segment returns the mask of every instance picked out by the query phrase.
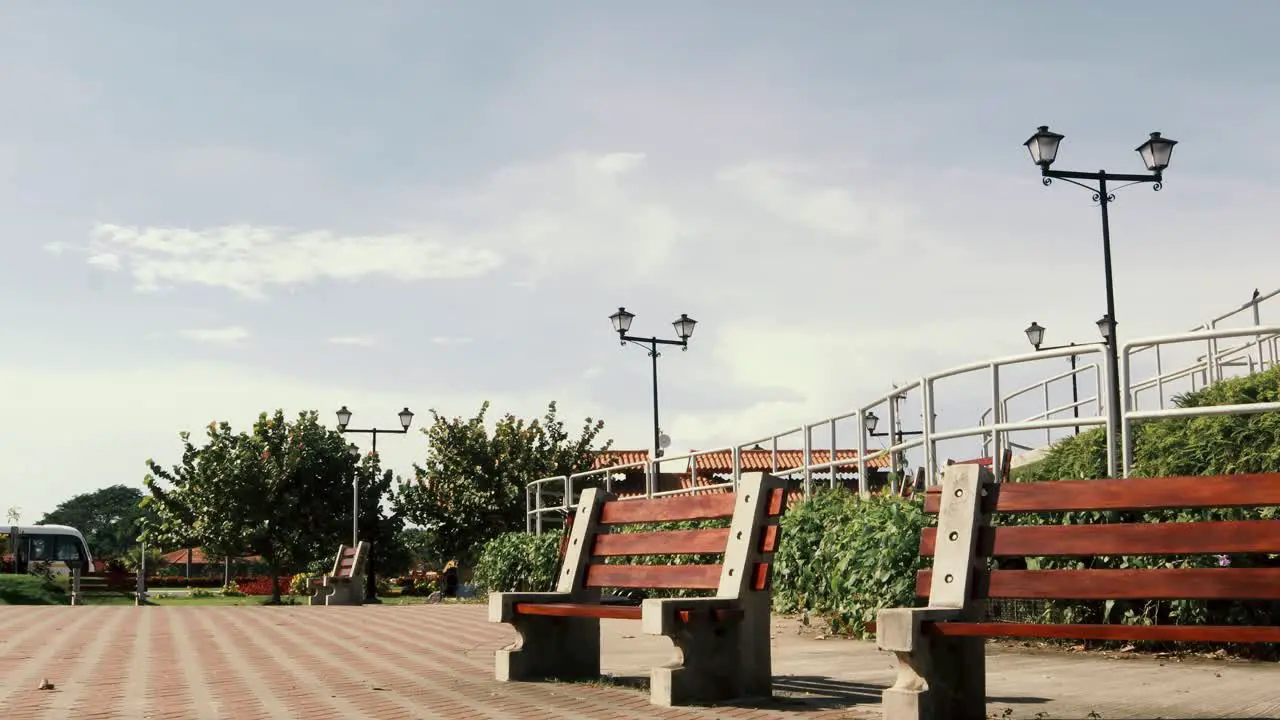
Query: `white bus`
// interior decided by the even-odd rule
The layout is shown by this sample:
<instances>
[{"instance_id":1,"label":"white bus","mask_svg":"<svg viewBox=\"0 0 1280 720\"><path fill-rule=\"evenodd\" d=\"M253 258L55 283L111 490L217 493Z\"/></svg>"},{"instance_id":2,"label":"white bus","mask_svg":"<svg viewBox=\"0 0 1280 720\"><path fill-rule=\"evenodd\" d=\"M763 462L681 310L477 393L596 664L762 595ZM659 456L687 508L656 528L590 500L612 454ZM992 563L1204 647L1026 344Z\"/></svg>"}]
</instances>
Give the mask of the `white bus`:
<instances>
[{"instance_id":1,"label":"white bus","mask_svg":"<svg viewBox=\"0 0 1280 720\"><path fill-rule=\"evenodd\" d=\"M60 525L17 525L6 528L0 525L0 551L6 555L6 565L12 562L16 573L28 573L33 564L46 564L58 572L64 566L67 573L77 566L84 575L93 571L93 557L81 532L72 527Z\"/></svg>"}]
</instances>

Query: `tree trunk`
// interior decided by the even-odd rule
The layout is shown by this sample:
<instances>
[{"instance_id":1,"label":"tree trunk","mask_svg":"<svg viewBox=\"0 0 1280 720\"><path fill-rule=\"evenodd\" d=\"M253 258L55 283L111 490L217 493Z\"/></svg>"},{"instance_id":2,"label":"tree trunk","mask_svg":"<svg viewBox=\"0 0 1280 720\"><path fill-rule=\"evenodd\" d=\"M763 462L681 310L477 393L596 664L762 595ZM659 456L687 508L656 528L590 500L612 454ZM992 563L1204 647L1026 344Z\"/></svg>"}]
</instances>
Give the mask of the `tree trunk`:
<instances>
[{"instance_id":1,"label":"tree trunk","mask_svg":"<svg viewBox=\"0 0 1280 720\"><path fill-rule=\"evenodd\" d=\"M278 579L279 579L279 561L273 556L270 562L271 594L270 604L279 604L281 601L281 597Z\"/></svg>"},{"instance_id":2,"label":"tree trunk","mask_svg":"<svg viewBox=\"0 0 1280 720\"><path fill-rule=\"evenodd\" d=\"M366 602L376 601L377 593L377 587L375 573L375 560L377 556L376 546L371 543L371 551L366 563L366 585L365 589L366 597Z\"/></svg>"}]
</instances>

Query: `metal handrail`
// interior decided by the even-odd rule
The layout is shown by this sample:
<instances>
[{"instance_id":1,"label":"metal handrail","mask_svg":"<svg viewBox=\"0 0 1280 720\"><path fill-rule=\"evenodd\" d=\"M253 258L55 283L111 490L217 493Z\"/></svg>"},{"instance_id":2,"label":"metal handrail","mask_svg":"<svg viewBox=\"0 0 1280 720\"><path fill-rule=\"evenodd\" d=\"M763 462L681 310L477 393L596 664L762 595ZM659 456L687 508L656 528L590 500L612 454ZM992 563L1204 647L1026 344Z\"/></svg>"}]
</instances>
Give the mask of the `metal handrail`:
<instances>
[{"instance_id":1,"label":"metal handrail","mask_svg":"<svg viewBox=\"0 0 1280 720\"><path fill-rule=\"evenodd\" d=\"M1084 344L1021 354L961 365L897 386L856 409L730 447L605 468L529 483L531 494L546 484L564 483L565 489L560 506L541 505L540 495L527 502L529 525L541 527L541 515L566 512L575 487L592 476L644 466L648 480L645 497L661 497L735 487L742 473L741 451L759 447L772 453L771 471L782 476L802 475L806 496L813 491L813 474L830 472L830 482L834 487L838 468L857 465L859 492L869 492L868 462L923 447L926 482L934 484L939 473L938 443L983 436L984 455L992 458L992 471L1000 478L1004 446L1031 449L1008 438L1015 433L1045 429L1048 443L1054 430L1076 427L1107 427L1109 437L1121 437L1119 457L1109 451L1108 466L1112 473L1128 474L1132 464L1132 424L1155 418L1239 414L1280 411L1280 402L1198 408L1165 408L1164 386L1191 377L1193 391L1197 375L1207 383L1223 378L1225 367L1246 367L1250 372L1280 363L1280 326L1262 326L1258 305L1280 295L1279 289L1181 334L1137 339L1123 345L1121 368L1111 368L1103 343ZM935 410L938 381L981 371L990 378L991 403L976 426L938 430ZM1001 369L1068 355L1081 356L1099 352L1104 360L1063 372L1004 395L1000 392ZM1096 390L1093 396L1054 407L1049 396L1048 385L1093 371ZM730 450L734 462L730 479L698 486L698 456ZM893 435L900 426L898 400L918 393L923 423L918 437L906 438ZM1207 349L1193 364L1166 373L1161 349L1168 345L1203 342ZM895 442L874 451L868 448L864 415L887 404L886 424ZM691 481L688 488L657 491L654 485L662 463L687 459ZM1038 390L1044 395L1044 409L1020 420L1010 421L1009 401ZM1104 410L1103 381L1115 375L1121 388L1122 408L1115 427ZM838 459L837 424L849 421L857 427L856 459ZM1156 375L1138 382L1130 380L1134 359L1154 355ZM1244 328L1218 329L1217 324L1248 310L1253 312L1253 325ZM1154 388L1159 392L1160 409L1138 410L1138 394ZM780 453L801 451L801 466L779 467ZM1053 417L1076 408L1093 407L1096 416ZM1252 336L1252 340L1228 347L1219 347L1219 340ZM825 429L830 437L815 447L814 432ZM814 462L815 454L831 452L823 462ZM797 433L801 448L793 447Z\"/></svg>"}]
</instances>

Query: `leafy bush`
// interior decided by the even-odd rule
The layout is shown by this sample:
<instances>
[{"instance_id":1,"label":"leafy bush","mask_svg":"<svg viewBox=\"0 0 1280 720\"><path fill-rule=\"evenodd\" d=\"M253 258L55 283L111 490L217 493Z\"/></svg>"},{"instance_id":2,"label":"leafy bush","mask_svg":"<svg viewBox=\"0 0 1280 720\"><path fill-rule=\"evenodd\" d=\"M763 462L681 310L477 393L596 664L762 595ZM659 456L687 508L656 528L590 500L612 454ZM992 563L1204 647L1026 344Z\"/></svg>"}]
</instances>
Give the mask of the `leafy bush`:
<instances>
[{"instance_id":1,"label":"leafy bush","mask_svg":"<svg viewBox=\"0 0 1280 720\"><path fill-rule=\"evenodd\" d=\"M57 584L46 582L43 578L28 574L0 574L0 605L67 605L69 600L65 590Z\"/></svg>"},{"instance_id":2,"label":"leafy bush","mask_svg":"<svg viewBox=\"0 0 1280 720\"><path fill-rule=\"evenodd\" d=\"M649 565L685 565L718 564L722 563L722 556L718 554L707 555L665 555L613 556L606 559L604 564ZM731 522L728 518L710 520L631 524L614 526L613 533L655 532L720 528L728 527ZM661 598L684 597L707 597L716 595L714 590L657 589L641 589L645 597ZM627 589L613 588L602 588L603 593L625 593Z\"/></svg>"},{"instance_id":3,"label":"leafy bush","mask_svg":"<svg viewBox=\"0 0 1280 720\"><path fill-rule=\"evenodd\" d=\"M825 616L835 632L865 635L867 623L874 622L879 608L913 606L916 572L926 564L919 554L920 530L929 523L919 499L906 499L886 494L861 498L856 491L838 489L820 492L789 509L782 519L781 543L775 557L773 576L773 602L775 610L785 613L804 612Z\"/></svg>"},{"instance_id":4,"label":"leafy bush","mask_svg":"<svg viewBox=\"0 0 1280 720\"><path fill-rule=\"evenodd\" d=\"M556 571L561 533L527 534L523 532L512 532L497 536L484 545L475 567L473 582L478 589L489 592L532 591L546 591L552 588L553 577Z\"/></svg>"},{"instance_id":5,"label":"leafy bush","mask_svg":"<svg viewBox=\"0 0 1280 720\"><path fill-rule=\"evenodd\" d=\"M309 594L309 586L308 588L309 578L313 577L307 573L303 572L294 575L289 579L289 595L305 595Z\"/></svg>"},{"instance_id":6,"label":"leafy bush","mask_svg":"<svg viewBox=\"0 0 1280 720\"><path fill-rule=\"evenodd\" d=\"M1134 426L1134 460L1131 475L1137 477L1195 476L1280 471L1280 413L1265 413L1246 416L1217 416L1155 420ZM1178 600L1174 601L1063 601L1044 603L1043 619L1061 622L1105 622L1135 624L1274 624L1280 621L1280 603ZM1190 522L1273 519L1280 518L1280 508L1213 508L1187 511L1043 513L996 517L1001 525L1097 524L1125 522ZM1106 477L1106 442L1104 429L1096 429L1065 439L1051 448L1043 460L1013 472L1015 482ZM1142 556L1078 558L1026 558L1027 569L1177 568L1228 565L1235 567L1280 567L1280 555L1199 556ZM1172 399L1177 408L1276 401L1280 394L1280 367L1260 373L1226 380Z\"/></svg>"},{"instance_id":7,"label":"leafy bush","mask_svg":"<svg viewBox=\"0 0 1280 720\"><path fill-rule=\"evenodd\" d=\"M246 594L241 591L237 581L232 581L224 585L221 592L222 595L228 597L238 597L243 596Z\"/></svg>"}]
</instances>

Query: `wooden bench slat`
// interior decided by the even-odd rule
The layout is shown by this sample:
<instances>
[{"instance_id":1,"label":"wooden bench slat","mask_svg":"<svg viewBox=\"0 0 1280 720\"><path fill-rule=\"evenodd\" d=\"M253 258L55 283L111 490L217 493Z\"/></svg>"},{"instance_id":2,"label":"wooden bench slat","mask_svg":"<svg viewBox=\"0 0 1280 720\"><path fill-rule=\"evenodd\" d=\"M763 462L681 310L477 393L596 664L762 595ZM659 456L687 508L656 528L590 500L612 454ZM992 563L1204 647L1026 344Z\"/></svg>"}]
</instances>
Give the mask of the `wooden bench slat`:
<instances>
[{"instance_id":1,"label":"wooden bench slat","mask_svg":"<svg viewBox=\"0 0 1280 720\"><path fill-rule=\"evenodd\" d=\"M640 620L642 616L642 608L638 605L615 605L591 603L515 603L514 607L516 614L568 617L588 617L606 619ZM744 612L739 608L714 608L708 613L713 620L720 621L742 619ZM678 610L676 614L682 622L689 622L697 619L698 613L688 610Z\"/></svg>"},{"instance_id":2,"label":"wooden bench slat","mask_svg":"<svg viewBox=\"0 0 1280 720\"><path fill-rule=\"evenodd\" d=\"M1280 505L1280 473L1198 476L1093 480L1072 480L1026 483L987 484L987 507L997 512L1039 512L1173 509L1177 508L1248 507ZM936 489L926 493L925 512L937 513L940 506L940 495Z\"/></svg>"},{"instance_id":3,"label":"wooden bench slat","mask_svg":"<svg viewBox=\"0 0 1280 720\"><path fill-rule=\"evenodd\" d=\"M673 497L639 500L617 500L604 503L600 513L599 523L604 525L615 524L717 519L731 517L737 497L734 493L680 497Z\"/></svg>"},{"instance_id":4,"label":"wooden bench slat","mask_svg":"<svg viewBox=\"0 0 1280 720\"><path fill-rule=\"evenodd\" d=\"M723 554L729 538L729 528L629 533L609 533L596 535L592 556L661 555L694 554Z\"/></svg>"},{"instance_id":5,"label":"wooden bench slat","mask_svg":"<svg viewBox=\"0 0 1280 720\"><path fill-rule=\"evenodd\" d=\"M590 617L606 619L623 619L640 620L642 616L642 608L638 605L615 605L592 603L516 603L513 608L517 614L567 617Z\"/></svg>"},{"instance_id":6,"label":"wooden bench slat","mask_svg":"<svg viewBox=\"0 0 1280 720\"><path fill-rule=\"evenodd\" d=\"M664 589L697 589L718 590L722 565L611 565L593 564L588 567L585 579L585 587L645 588Z\"/></svg>"},{"instance_id":7,"label":"wooden bench slat","mask_svg":"<svg viewBox=\"0 0 1280 720\"><path fill-rule=\"evenodd\" d=\"M1280 600L1280 568L1160 568L1152 569L1045 570L998 570L977 573L972 588L974 598L1090 600L1123 599L1146 599L1150 600L1193 599ZM932 570L921 570L917 579L917 595L928 597Z\"/></svg>"},{"instance_id":8,"label":"wooden bench slat","mask_svg":"<svg viewBox=\"0 0 1280 720\"><path fill-rule=\"evenodd\" d=\"M1046 556L1091 556L1188 555L1280 552L1280 520L1202 522L983 527L979 531L978 554L987 557ZM920 555L933 556L936 544L936 528L927 528L923 531Z\"/></svg>"},{"instance_id":9,"label":"wooden bench slat","mask_svg":"<svg viewBox=\"0 0 1280 720\"><path fill-rule=\"evenodd\" d=\"M994 638L1030 638L1092 640L1190 642L1223 643L1269 643L1280 642L1280 627L1164 625L1068 624L1059 625L1019 623L987 623L946 622L925 624L926 632L937 635Z\"/></svg>"}]
</instances>

